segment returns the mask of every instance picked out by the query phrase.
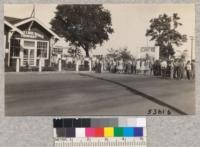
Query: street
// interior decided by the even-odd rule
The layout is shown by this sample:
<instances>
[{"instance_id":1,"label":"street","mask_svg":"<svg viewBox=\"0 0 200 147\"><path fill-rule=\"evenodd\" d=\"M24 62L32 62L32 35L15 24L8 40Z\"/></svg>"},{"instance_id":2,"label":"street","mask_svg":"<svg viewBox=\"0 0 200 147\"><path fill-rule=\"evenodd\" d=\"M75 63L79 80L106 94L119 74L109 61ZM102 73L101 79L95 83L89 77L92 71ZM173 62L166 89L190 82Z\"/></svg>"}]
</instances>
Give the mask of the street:
<instances>
[{"instance_id":1,"label":"street","mask_svg":"<svg viewBox=\"0 0 200 147\"><path fill-rule=\"evenodd\" d=\"M5 73L5 112L7 116L40 116L85 115L168 115L168 111L172 115L178 115L191 114L195 113L195 84L194 80L166 80L154 77L150 77L141 75L112 74L108 73L103 73L99 74L93 73L72 73L74 72L52 73Z\"/></svg>"}]
</instances>

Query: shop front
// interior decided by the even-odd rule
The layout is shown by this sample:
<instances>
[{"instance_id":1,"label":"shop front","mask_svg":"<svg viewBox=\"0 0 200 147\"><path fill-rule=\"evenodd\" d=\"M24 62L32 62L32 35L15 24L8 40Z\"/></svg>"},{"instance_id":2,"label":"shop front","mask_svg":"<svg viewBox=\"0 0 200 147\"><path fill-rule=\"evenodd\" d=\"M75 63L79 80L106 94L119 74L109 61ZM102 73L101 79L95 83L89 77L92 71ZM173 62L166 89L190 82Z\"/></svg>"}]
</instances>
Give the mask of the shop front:
<instances>
[{"instance_id":1,"label":"shop front","mask_svg":"<svg viewBox=\"0 0 200 147\"><path fill-rule=\"evenodd\" d=\"M15 67L18 59L19 61L20 67L38 67L39 65L39 60L41 59L44 61L43 66L51 66L50 57L51 59L51 50L56 41L60 38L53 32L45 26L39 21L37 19L33 18L24 19L20 21L20 19L15 23L10 20L14 20L12 18L6 19L8 17L5 17L5 21L13 26L13 28L10 28L5 22L4 24L5 44L6 52L5 61L5 65L8 67ZM20 29L20 33L13 29L14 28Z\"/></svg>"}]
</instances>

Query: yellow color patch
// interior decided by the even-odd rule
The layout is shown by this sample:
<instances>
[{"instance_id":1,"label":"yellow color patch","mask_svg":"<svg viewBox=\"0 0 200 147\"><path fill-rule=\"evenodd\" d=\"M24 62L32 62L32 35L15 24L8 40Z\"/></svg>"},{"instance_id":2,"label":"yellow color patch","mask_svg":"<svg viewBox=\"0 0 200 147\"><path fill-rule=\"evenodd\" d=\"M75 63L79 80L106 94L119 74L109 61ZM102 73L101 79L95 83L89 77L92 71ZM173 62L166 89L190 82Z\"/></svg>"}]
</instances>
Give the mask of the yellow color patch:
<instances>
[{"instance_id":1,"label":"yellow color patch","mask_svg":"<svg viewBox=\"0 0 200 147\"><path fill-rule=\"evenodd\" d=\"M114 135L114 128L112 127L107 127L105 128L104 129L104 137L113 137Z\"/></svg>"}]
</instances>

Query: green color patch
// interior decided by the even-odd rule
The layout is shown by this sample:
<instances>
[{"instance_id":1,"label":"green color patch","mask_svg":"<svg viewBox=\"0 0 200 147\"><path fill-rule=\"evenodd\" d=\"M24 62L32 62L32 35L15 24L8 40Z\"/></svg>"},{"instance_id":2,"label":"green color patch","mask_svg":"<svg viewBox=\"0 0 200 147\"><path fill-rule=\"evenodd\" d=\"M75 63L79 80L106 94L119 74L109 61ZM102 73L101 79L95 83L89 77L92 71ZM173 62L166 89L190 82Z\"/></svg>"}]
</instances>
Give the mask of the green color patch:
<instances>
[{"instance_id":1,"label":"green color patch","mask_svg":"<svg viewBox=\"0 0 200 147\"><path fill-rule=\"evenodd\" d=\"M114 130L114 136L117 137L123 137L123 128L121 127L115 127Z\"/></svg>"}]
</instances>

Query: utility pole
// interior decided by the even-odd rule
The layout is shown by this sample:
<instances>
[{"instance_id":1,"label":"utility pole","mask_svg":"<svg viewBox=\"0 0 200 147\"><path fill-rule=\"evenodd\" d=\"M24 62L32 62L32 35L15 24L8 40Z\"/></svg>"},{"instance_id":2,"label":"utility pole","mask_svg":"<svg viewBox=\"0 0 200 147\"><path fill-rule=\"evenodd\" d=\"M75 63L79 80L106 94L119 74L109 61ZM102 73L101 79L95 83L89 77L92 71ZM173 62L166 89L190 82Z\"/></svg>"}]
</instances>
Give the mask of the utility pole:
<instances>
[{"instance_id":1,"label":"utility pole","mask_svg":"<svg viewBox=\"0 0 200 147\"><path fill-rule=\"evenodd\" d=\"M192 36L190 36L191 42L191 60L193 60L193 45L194 37Z\"/></svg>"}]
</instances>

